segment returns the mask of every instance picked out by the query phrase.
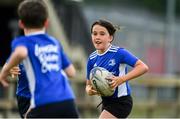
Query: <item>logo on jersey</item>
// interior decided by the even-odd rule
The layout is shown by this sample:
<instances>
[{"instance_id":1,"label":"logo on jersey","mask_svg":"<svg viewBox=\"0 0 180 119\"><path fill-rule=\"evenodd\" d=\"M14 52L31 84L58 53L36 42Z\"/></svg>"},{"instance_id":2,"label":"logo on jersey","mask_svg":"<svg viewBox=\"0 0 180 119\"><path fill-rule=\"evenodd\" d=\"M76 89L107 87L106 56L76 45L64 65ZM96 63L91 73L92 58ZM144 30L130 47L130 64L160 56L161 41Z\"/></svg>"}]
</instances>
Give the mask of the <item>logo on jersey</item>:
<instances>
[{"instance_id":1,"label":"logo on jersey","mask_svg":"<svg viewBox=\"0 0 180 119\"><path fill-rule=\"evenodd\" d=\"M114 66L116 64L115 59L110 59L108 63L109 66Z\"/></svg>"},{"instance_id":2,"label":"logo on jersey","mask_svg":"<svg viewBox=\"0 0 180 119\"><path fill-rule=\"evenodd\" d=\"M95 67L98 65L95 63L94 66Z\"/></svg>"},{"instance_id":3,"label":"logo on jersey","mask_svg":"<svg viewBox=\"0 0 180 119\"><path fill-rule=\"evenodd\" d=\"M59 68L58 57L58 47L54 45L39 46L37 43L35 46L35 54L38 58L42 66L41 69L42 73L46 73L48 71L57 71L61 68Z\"/></svg>"}]
</instances>

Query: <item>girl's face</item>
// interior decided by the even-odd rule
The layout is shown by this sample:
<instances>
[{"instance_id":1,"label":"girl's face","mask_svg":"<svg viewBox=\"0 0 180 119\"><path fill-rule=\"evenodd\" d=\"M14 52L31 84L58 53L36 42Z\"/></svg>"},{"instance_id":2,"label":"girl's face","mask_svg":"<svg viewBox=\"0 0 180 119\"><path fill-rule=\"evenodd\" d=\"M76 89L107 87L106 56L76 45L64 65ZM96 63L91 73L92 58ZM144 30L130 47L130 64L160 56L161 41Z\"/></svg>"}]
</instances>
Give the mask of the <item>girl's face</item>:
<instances>
[{"instance_id":1,"label":"girl's face","mask_svg":"<svg viewBox=\"0 0 180 119\"><path fill-rule=\"evenodd\" d=\"M102 54L103 53L107 50L110 45L113 38L114 37L110 35L106 28L102 26L97 24L98 25L94 25L92 29L92 35L91 33L92 41L94 46L98 52L98 53Z\"/></svg>"}]
</instances>

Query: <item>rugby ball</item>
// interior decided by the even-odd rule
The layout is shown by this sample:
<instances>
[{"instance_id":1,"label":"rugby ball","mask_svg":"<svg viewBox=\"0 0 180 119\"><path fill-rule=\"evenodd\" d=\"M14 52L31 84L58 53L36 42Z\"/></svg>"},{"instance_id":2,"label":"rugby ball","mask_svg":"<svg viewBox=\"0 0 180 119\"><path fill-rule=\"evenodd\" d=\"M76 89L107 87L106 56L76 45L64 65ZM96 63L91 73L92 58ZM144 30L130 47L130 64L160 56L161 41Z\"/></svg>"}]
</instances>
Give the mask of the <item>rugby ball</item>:
<instances>
[{"instance_id":1,"label":"rugby ball","mask_svg":"<svg viewBox=\"0 0 180 119\"><path fill-rule=\"evenodd\" d=\"M112 96L114 92L114 90L110 88L110 86L111 80L107 80L106 77L112 76L112 75L109 71L104 68L100 67L96 67L92 69L90 73L90 80L92 85L94 89L98 91L101 95L102 96Z\"/></svg>"}]
</instances>

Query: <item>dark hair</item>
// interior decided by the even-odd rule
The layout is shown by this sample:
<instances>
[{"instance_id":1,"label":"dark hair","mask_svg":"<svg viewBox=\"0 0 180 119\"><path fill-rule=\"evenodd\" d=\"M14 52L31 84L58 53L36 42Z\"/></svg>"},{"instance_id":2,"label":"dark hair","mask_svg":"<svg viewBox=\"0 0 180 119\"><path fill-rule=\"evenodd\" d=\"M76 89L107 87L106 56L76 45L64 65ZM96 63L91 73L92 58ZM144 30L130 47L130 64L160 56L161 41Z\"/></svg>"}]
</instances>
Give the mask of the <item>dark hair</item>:
<instances>
[{"instance_id":1,"label":"dark hair","mask_svg":"<svg viewBox=\"0 0 180 119\"><path fill-rule=\"evenodd\" d=\"M92 30L95 25L99 25L105 27L109 33L110 35L114 36L114 34L116 31L115 27L109 22L105 20L100 20L96 21L92 24L91 28L91 32L92 34Z\"/></svg>"},{"instance_id":2,"label":"dark hair","mask_svg":"<svg viewBox=\"0 0 180 119\"><path fill-rule=\"evenodd\" d=\"M46 4L42 1L44 0L23 0L25 1L21 2L18 8L18 14L20 21L21 19L25 26L25 27L30 28L42 28L44 26L44 22L46 21L48 17L48 13Z\"/></svg>"}]
</instances>

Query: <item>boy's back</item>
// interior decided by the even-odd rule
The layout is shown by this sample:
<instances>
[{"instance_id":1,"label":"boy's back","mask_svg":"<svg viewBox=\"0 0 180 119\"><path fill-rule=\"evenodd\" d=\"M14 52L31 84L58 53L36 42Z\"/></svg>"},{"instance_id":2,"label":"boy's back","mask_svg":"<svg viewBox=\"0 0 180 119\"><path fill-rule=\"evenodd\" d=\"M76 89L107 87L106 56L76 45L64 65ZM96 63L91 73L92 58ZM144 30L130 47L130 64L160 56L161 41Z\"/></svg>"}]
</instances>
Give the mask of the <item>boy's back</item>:
<instances>
[{"instance_id":1,"label":"boy's back","mask_svg":"<svg viewBox=\"0 0 180 119\"><path fill-rule=\"evenodd\" d=\"M14 40L12 44L12 49L13 49L19 46L24 46L27 48L28 52L28 56L23 62L29 83L29 84L31 91L32 96L31 103L31 107L39 106L45 103L60 101L66 99L73 99L74 97L67 80L61 71L64 67L67 67L70 63L70 62L67 57L64 53L62 48L57 40L52 37L51 37L44 33L39 32L35 32L35 34L30 34L27 36L20 37ZM53 96L52 94L53 91Z\"/></svg>"}]
</instances>

